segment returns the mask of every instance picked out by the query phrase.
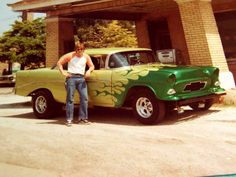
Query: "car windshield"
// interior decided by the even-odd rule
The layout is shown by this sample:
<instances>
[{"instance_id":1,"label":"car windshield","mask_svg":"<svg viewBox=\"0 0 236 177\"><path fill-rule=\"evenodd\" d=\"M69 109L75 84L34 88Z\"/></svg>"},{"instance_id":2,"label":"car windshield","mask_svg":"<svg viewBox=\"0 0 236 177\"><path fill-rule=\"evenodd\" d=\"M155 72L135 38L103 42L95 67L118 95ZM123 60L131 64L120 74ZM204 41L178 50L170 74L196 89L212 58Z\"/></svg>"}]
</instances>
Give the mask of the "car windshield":
<instances>
[{"instance_id":1,"label":"car windshield","mask_svg":"<svg viewBox=\"0 0 236 177\"><path fill-rule=\"evenodd\" d=\"M147 50L143 51L134 51L120 52L109 55L108 68L117 68L127 66L131 66L135 65L153 63L160 62L157 58L152 51ZM108 66L105 66L106 55L102 56L103 55L97 55L91 54L90 56L95 66L95 69L98 70L102 68L106 68ZM57 65L56 64L52 66L51 69L58 69ZM66 64L62 66L66 71L67 69L67 64Z\"/></svg>"},{"instance_id":2,"label":"car windshield","mask_svg":"<svg viewBox=\"0 0 236 177\"><path fill-rule=\"evenodd\" d=\"M125 66L129 66L141 64L145 64L150 63L159 62L158 60L155 56L151 51L130 51L128 52L124 52L116 53L111 55L109 61L109 67L112 68L116 68Z\"/></svg>"}]
</instances>

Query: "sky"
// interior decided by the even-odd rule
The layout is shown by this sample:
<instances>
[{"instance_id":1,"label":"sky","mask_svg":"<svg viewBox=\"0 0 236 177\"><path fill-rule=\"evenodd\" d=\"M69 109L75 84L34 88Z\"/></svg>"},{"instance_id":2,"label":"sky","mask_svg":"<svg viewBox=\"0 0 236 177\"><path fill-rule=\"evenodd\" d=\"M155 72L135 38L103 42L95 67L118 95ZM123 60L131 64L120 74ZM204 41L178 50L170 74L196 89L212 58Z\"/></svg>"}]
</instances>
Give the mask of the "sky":
<instances>
[{"instance_id":1,"label":"sky","mask_svg":"<svg viewBox=\"0 0 236 177\"><path fill-rule=\"evenodd\" d=\"M16 2L17 2L21 0L0 0L0 37L3 33L3 32L7 31L11 29L11 24L13 24L15 20L19 20L20 22L21 18L19 16L22 14L17 12L12 11L10 7L7 6L7 4L15 3ZM35 17L39 17L43 15L41 14L35 14Z\"/></svg>"}]
</instances>

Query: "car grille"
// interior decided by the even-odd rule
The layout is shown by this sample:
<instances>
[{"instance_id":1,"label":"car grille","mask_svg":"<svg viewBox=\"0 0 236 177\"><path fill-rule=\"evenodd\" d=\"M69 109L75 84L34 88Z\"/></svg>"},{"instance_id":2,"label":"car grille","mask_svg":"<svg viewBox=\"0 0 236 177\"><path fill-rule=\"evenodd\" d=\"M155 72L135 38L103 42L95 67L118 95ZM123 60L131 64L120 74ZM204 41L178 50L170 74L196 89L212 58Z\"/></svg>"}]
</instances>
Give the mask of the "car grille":
<instances>
[{"instance_id":1,"label":"car grille","mask_svg":"<svg viewBox=\"0 0 236 177\"><path fill-rule=\"evenodd\" d=\"M189 91L187 92L192 91L196 91L200 90L204 88L206 84L206 82L200 81L196 82L194 82L190 83L185 86L184 91Z\"/></svg>"}]
</instances>

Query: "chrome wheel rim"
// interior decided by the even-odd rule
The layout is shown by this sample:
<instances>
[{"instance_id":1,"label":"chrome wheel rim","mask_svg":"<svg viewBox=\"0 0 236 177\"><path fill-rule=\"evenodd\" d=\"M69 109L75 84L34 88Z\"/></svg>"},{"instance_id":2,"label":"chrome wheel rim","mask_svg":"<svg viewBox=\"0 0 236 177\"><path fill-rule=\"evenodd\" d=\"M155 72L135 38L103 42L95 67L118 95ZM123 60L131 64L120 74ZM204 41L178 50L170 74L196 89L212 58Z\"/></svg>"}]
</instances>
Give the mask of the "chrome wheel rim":
<instances>
[{"instance_id":1,"label":"chrome wheel rim","mask_svg":"<svg viewBox=\"0 0 236 177\"><path fill-rule=\"evenodd\" d=\"M45 112L47 108L47 102L45 98L46 97L41 96L37 97L37 98L35 102L35 108L37 111L37 112L41 114Z\"/></svg>"},{"instance_id":2,"label":"chrome wheel rim","mask_svg":"<svg viewBox=\"0 0 236 177\"><path fill-rule=\"evenodd\" d=\"M153 113L153 106L151 102L148 98L144 97L141 97L137 100L136 105L136 110L139 115L144 118L149 118Z\"/></svg>"}]
</instances>

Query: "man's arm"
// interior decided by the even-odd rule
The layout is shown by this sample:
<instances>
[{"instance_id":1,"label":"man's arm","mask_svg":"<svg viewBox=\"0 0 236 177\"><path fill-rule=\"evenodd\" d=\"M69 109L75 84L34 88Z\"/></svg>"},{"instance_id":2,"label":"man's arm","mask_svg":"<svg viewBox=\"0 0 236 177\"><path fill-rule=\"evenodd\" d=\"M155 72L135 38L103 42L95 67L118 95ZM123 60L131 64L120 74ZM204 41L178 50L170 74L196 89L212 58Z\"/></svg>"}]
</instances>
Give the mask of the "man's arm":
<instances>
[{"instance_id":1,"label":"man's arm","mask_svg":"<svg viewBox=\"0 0 236 177\"><path fill-rule=\"evenodd\" d=\"M71 55L70 53L63 55L59 60L57 63L57 65L59 69L59 70L63 76L67 77L65 78L72 76L70 74L63 69L63 64L67 63L68 62Z\"/></svg>"},{"instance_id":2,"label":"man's arm","mask_svg":"<svg viewBox=\"0 0 236 177\"><path fill-rule=\"evenodd\" d=\"M87 60L86 64L88 65L89 69L87 70L85 74L85 78L91 77L90 76L91 73L94 69L94 65L92 61L90 56L86 54L85 55L87 56L85 56Z\"/></svg>"}]
</instances>

